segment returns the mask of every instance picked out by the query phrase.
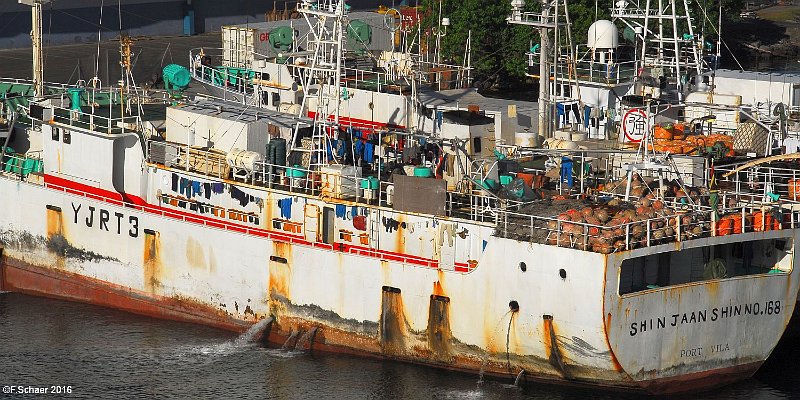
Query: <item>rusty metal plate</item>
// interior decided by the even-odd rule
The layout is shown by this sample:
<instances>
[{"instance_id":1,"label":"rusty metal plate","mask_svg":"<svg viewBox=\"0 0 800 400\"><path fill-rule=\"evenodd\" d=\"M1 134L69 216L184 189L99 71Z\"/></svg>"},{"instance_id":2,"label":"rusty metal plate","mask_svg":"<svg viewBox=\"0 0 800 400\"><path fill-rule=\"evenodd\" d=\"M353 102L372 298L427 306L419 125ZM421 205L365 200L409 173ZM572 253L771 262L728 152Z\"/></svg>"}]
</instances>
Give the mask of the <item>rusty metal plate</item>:
<instances>
[{"instance_id":1,"label":"rusty metal plate","mask_svg":"<svg viewBox=\"0 0 800 400\"><path fill-rule=\"evenodd\" d=\"M394 175L393 180L395 186L394 191L394 202L393 206L394 210L437 215L445 215L446 191L446 181L439 179L417 177L398 175Z\"/></svg>"}]
</instances>

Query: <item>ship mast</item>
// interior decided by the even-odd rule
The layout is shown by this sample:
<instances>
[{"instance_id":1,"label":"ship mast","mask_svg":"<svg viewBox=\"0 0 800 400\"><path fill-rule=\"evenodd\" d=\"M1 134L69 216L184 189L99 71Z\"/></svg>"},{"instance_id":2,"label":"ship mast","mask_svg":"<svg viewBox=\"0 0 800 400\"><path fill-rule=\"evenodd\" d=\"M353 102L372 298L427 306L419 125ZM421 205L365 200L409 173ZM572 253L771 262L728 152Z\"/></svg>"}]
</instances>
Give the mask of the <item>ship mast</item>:
<instances>
[{"instance_id":1,"label":"ship mast","mask_svg":"<svg viewBox=\"0 0 800 400\"><path fill-rule=\"evenodd\" d=\"M702 55L702 37L694 33L688 0L618 0L611 11L611 15L621 21L636 33L641 44L641 49L637 51L640 57L640 70L661 81L657 94L664 100L683 101L691 77L703 74ZM648 93L636 93L643 95Z\"/></svg>"},{"instance_id":2,"label":"ship mast","mask_svg":"<svg viewBox=\"0 0 800 400\"><path fill-rule=\"evenodd\" d=\"M551 117L553 104L550 100L550 65L553 60L549 59L550 49L550 41L549 36L551 31L558 28L557 8L560 0L542 0L541 12L524 12L525 0L511 0L512 14L507 20L508 23L534 27L539 29L540 36L539 73L538 120L538 131L535 137L534 147L540 146L538 137L550 138L552 129Z\"/></svg>"},{"instance_id":3,"label":"ship mast","mask_svg":"<svg viewBox=\"0 0 800 400\"><path fill-rule=\"evenodd\" d=\"M42 97L44 94L43 81L43 61L42 38L42 5L50 3L52 0L17 0L21 4L31 6L32 28L30 33L32 41L33 69L33 75L34 93L36 97Z\"/></svg>"},{"instance_id":4,"label":"ship mast","mask_svg":"<svg viewBox=\"0 0 800 400\"><path fill-rule=\"evenodd\" d=\"M316 94L305 93L300 109L301 116L307 108L309 113L314 112L314 121L310 149L294 146L298 134L299 124L295 130L292 149L301 152L309 153L309 168L321 167L329 162L326 149L330 136L339 130L341 100L347 93L341 82L343 63L343 39L349 6L342 0L304 0L296 7L303 15L311 29L308 41L308 64L305 68L306 76L303 89L317 88ZM312 105L308 102L313 97L314 101Z\"/></svg>"}]
</instances>

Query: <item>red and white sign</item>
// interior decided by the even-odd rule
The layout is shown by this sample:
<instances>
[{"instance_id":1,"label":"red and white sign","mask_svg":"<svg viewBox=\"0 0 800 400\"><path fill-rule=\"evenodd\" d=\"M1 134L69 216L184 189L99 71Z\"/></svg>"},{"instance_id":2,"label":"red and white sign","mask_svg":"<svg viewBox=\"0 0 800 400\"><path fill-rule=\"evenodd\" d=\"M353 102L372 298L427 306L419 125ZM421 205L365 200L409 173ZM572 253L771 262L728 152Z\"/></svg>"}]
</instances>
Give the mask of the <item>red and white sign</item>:
<instances>
[{"instance_id":1,"label":"red and white sign","mask_svg":"<svg viewBox=\"0 0 800 400\"><path fill-rule=\"evenodd\" d=\"M622 129L624 136L624 141L636 143L640 142L645 136L649 127L648 118L646 113L643 109L634 108L626 112L622 120Z\"/></svg>"}]
</instances>

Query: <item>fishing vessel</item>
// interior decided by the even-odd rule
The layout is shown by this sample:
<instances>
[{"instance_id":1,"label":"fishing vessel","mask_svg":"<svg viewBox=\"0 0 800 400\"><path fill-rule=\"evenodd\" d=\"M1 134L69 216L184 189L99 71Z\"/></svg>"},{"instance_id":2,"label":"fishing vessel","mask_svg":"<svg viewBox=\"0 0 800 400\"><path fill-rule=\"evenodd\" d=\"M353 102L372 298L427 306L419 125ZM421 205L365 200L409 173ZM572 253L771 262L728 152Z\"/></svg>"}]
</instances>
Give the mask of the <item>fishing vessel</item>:
<instances>
[{"instance_id":1,"label":"fishing vessel","mask_svg":"<svg viewBox=\"0 0 800 400\"><path fill-rule=\"evenodd\" d=\"M800 210L795 201L779 195L787 186L762 187L758 182L780 182L744 165L719 181L714 170L693 177L677 168L674 157L641 146L637 152L602 149L532 149L498 143L492 131L480 129L427 131L385 126L357 131L340 116L344 85L342 38L347 9L341 0L304 1L298 8L321 33L308 50L300 111L285 112L208 97L180 98L177 93L188 83L192 72L172 64L164 70L170 96L152 96L125 82L113 88L47 86L38 74L33 85L3 80L5 96L0 206L1 289L103 305L137 313L243 331L257 323L270 343L293 349L360 354L497 377L670 394L713 387L751 376L770 354L786 327L798 294L798 274L793 272ZM450 110L441 127L458 118L463 126L485 126L488 116L469 110ZM130 40L121 40L122 64L130 67Z\"/></svg>"}]
</instances>

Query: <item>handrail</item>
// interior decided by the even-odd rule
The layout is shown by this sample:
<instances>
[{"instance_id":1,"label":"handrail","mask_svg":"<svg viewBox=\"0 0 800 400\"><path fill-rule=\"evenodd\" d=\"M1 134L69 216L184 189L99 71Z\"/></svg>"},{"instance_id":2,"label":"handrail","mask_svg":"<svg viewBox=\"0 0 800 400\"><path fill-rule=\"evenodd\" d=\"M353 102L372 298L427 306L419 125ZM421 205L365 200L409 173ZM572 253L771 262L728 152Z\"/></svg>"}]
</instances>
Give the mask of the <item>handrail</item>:
<instances>
[{"instance_id":1,"label":"handrail","mask_svg":"<svg viewBox=\"0 0 800 400\"><path fill-rule=\"evenodd\" d=\"M665 210L640 220L622 221L613 225L595 225L581 221L566 221L556 216L541 216L519 211L538 202L527 203L505 199L500 199L481 190L467 190L462 193L447 191L445 210L447 217L460 218L494 225L498 235L524 241L563 246L577 248L588 251L611 252L664 243L718 235L713 217L713 207L698 204L683 204L676 198L665 200ZM195 164L200 167L192 170L211 172L208 176L223 180L229 179L260 187L329 200L340 200L368 206L391 207L388 191L391 183L381 181L377 187L371 186L370 178L327 173L296 166L291 167L259 161L248 171L234 169L233 175L221 155L198 149L192 149ZM774 202L764 201L760 195L731 192L721 193L720 214L740 214L743 221L760 214L763 220L767 214L763 212L765 208L778 210L783 214L775 228L794 228L800 220L800 202L786 201ZM174 148L174 168L181 168L185 162L185 147L176 144L161 142L151 142L151 146L170 146ZM751 222L735 233L751 232L757 229ZM371 193L362 189L362 183L370 189ZM341 189L331 188L331 184L340 185ZM620 197L612 192L605 195ZM757 226L766 226L765 220ZM731 199L737 202L731 206Z\"/></svg>"}]
</instances>

